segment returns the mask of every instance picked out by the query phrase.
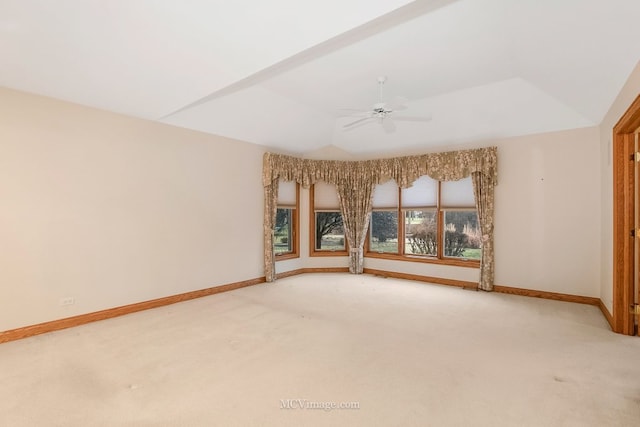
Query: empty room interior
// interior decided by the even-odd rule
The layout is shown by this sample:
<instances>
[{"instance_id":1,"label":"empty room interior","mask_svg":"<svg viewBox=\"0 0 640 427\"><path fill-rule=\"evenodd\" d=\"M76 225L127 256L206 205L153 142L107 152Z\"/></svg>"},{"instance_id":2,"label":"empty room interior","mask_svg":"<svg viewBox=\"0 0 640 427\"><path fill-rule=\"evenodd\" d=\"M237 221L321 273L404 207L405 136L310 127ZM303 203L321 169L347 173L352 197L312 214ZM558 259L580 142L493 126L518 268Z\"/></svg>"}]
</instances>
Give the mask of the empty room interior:
<instances>
[{"instance_id":1,"label":"empty room interior","mask_svg":"<svg viewBox=\"0 0 640 427\"><path fill-rule=\"evenodd\" d=\"M0 425L13 426L619 426L640 425L640 248L640 2L633 0L473 0L177 1L71 0L60 2L5 0L0 1L0 406Z\"/></svg>"}]
</instances>

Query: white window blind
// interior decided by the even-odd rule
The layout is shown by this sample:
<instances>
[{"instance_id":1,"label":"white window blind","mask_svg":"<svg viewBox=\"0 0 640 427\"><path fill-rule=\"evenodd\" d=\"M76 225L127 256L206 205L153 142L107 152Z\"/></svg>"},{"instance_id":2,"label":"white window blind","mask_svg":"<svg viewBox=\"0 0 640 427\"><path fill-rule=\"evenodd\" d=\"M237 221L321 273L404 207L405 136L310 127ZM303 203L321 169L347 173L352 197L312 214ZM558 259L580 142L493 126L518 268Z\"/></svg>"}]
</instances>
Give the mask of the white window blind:
<instances>
[{"instance_id":1,"label":"white window blind","mask_svg":"<svg viewBox=\"0 0 640 427\"><path fill-rule=\"evenodd\" d=\"M441 206L444 208L474 208L475 204L471 176L457 181L443 181L441 184Z\"/></svg>"},{"instance_id":2,"label":"white window blind","mask_svg":"<svg viewBox=\"0 0 640 427\"><path fill-rule=\"evenodd\" d=\"M340 206L336 186L333 184L329 184L323 181L319 181L314 184L314 209L323 210L340 210Z\"/></svg>"},{"instance_id":3,"label":"white window blind","mask_svg":"<svg viewBox=\"0 0 640 427\"><path fill-rule=\"evenodd\" d=\"M296 181L286 181L280 180L279 183L278 194L278 198L277 205L279 206L296 207Z\"/></svg>"},{"instance_id":4,"label":"white window blind","mask_svg":"<svg viewBox=\"0 0 640 427\"><path fill-rule=\"evenodd\" d=\"M397 208L398 206L398 191L399 191L397 183L393 180L391 180L381 184L376 185L373 192L372 206L374 209Z\"/></svg>"},{"instance_id":5,"label":"white window blind","mask_svg":"<svg viewBox=\"0 0 640 427\"><path fill-rule=\"evenodd\" d=\"M401 202L403 208L415 208L436 207L437 203L437 197L438 181L435 180L427 176L423 176L414 181L411 187L402 190L402 195Z\"/></svg>"}]
</instances>

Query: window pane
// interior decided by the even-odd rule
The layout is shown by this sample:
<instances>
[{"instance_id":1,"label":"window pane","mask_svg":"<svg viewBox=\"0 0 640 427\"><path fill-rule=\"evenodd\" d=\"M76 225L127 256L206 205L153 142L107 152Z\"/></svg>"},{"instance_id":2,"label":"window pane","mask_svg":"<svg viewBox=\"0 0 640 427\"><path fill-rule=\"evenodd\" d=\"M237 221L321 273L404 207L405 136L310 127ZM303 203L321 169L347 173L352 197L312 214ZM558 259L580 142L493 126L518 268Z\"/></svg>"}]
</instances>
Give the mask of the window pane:
<instances>
[{"instance_id":1,"label":"window pane","mask_svg":"<svg viewBox=\"0 0 640 427\"><path fill-rule=\"evenodd\" d=\"M297 185L295 181L286 181L280 180L279 183L278 195L277 204L279 205L292 206L296 206L296 193Z\"/></svg>"},{"instance_id":2,"label":"window pane","mask_svg":"<svg viewBox=\"0 0 640 427\"><path fill-rule=\"evenodd\" d=\"M373 211L371 217L370 246L370 251L375 252L398 253L398 215L397 211Z\"/></svg>"},{"instance_id":3,"label":"window pane","mask_svg":"<svg viewBox=\"0 0 640 427\"><path fill-rule=\"evenodd\" d=\"M323 209L338 210L340 206L339 200L336 187L334 184L329 184L322 181L317 181L313 187L314 195L314 207L317 209Z\"/></svg>"},{"instance_id":4,"label":"window pane","mask_svg":"<svg viewBox=\"0 0 640 427\"><path fill-rule=\"evenodd\" d=\"M372 199L372 208L394 208L398 206L398 201L399 187L393 179L382 184L377 184L374 188Z\"/></svg>"},{"instance_id":5,"label":"window pane","mask_svg":"<svg viewBox=\"0 0 640 427\"><path fill-rule=\"evenodd\" d=\"M316 250L345 250L345 242L342 217L340 212L336 211L327 212L326 210L322 212L316 212L315 216L316 220L315 247Z\"/></svg>"},{"instance_id":6,"label":"window pane","mask_svg":"<svg viewBox=\"0 0 640 427\"><path fill-rule=\"evenodd\" d=\"M458 211L444 211L445 232L444 235L444 255L447 257L455 257L473 259L481 259L481 251L482 235L479 229L476 210Z\"/></svg>"},{"instance_id":7,"label":"window pane","mask_svg":"<svg viewBox=\"0 0 640 427\"><path fill-rule=\"evenodd\" d=\"M405 220L405 254L437 256L437 216L435 210L419 211L412 210L404 212Z\"/></svg>"},{"instance_id":8,"label":"window pane","mask_svg":"<svg viewBox=\"0 0 640 427\"><path fill-rule=\"evenodd\" d=\"M460 207L470 207L474 209L475 205L472 181L471 176L457 181L443 181L441 184L441 207L447 208Z\"/></svg>"},{"instance_id":9,"label":"window pane","mask_svg":"<svg viewBox=\"0 0 640 427\"><path fill-rule=\"evenodd\" d=\"M292 217L293 209L283 208L277 208L274 241L274 251L276 255L280 254L293 252L292 234L291 230L292 224Z\"/></svg>"},{"instance_id":10,"label":"window pane","mask_svg":"<svg viewBox=\"0 0 640 427\"><path fill-rule=\"evenodd\" d=\"M437 203L437 197L438 181L435 180L427 176L423 176L413 182L411 187L402 190L402 207L409 208L416 208L435 207Z\"/></svg>"}]
</instances>

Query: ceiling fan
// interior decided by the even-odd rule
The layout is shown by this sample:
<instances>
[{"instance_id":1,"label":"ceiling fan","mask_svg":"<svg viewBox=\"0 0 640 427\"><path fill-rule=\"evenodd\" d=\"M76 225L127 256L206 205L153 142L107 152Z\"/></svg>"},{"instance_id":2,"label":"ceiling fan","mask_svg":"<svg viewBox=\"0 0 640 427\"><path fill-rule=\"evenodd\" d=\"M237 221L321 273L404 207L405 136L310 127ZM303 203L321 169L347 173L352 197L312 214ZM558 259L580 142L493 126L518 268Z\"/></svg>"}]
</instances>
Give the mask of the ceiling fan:
<instances>
[{"instance_id":1,"label":"ceiling fan","mask_svg":"<svg viewBox=\"0 0 640 427\"><path fill-rule=\"evenodd\" d=\"M383 86L387 79L386 75L377 78L378 84L378 102L373 104L372 108L367 110L357 109L342 109L342 111L347 112L346 116L361 117L356 120L343 125L343 130L350 130L366 124L376 122L382 125L383 129L388 133L395 131L396 127L395 121L403 121L426 122L431 120L431 116L415 116L397 115L394 113L407 109L407 99L403 97L397 97L388 103L383 101L382 90Z\"/></svg>"}]
</instances>

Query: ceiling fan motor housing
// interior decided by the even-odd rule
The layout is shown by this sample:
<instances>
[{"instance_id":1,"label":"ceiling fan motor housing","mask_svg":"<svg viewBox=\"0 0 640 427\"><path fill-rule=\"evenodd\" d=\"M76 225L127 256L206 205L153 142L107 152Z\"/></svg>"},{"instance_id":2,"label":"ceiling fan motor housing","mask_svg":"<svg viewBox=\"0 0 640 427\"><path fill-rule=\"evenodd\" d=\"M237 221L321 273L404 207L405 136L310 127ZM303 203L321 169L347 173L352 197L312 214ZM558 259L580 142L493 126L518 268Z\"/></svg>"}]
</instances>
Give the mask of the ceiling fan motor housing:
<instances>
[{"instance_id":1,"label":"ceiling fan motor housing","mask_svg":"<svg viewBox=\"0 0 640 427\"><path fill-rule=\"evenodd\" d=\"M387 103L383 101L382 88L387 79L385 75L378 77L378 102L374 104L372 109L368 110L354 110L359 113L361 118L350 123L343 125L343 129L352 129L357 125L364 124L369 120L373 119L384 126L386 132L391 132L396 129L392 119L415 121L426 121L431 119L426 117L409 117L405 116L391 117L395 110L403 110L407 108L405 104L407 100L403 97L399 97L394 101Z\"/></svg>"}]
</instances>

